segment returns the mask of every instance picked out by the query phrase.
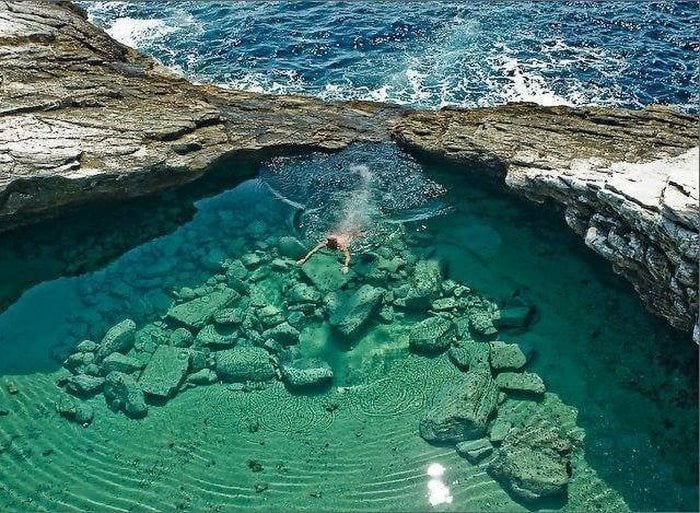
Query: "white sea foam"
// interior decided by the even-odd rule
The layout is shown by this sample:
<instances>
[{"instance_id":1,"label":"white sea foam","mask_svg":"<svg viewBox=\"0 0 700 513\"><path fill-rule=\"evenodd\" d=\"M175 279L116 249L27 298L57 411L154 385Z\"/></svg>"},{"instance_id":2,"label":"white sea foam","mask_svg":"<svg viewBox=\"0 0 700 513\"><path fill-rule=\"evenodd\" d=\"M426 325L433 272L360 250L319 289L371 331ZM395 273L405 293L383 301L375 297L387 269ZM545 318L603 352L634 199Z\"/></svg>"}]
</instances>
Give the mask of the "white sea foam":
<instances>
[{"instance_id":1,"label":"white sea foam","mask_svg":"<svg viewBox=\"0 0 700 513\"><path fill-rule=\"evenodd\" d=\"M147 42L159 39L166 35L177 31L177 28L170 26L162 19L139 19L128 17L118 18L105 30L108 34L118 41L128 46L138 48Z\"/></svg>"}]
</instances>

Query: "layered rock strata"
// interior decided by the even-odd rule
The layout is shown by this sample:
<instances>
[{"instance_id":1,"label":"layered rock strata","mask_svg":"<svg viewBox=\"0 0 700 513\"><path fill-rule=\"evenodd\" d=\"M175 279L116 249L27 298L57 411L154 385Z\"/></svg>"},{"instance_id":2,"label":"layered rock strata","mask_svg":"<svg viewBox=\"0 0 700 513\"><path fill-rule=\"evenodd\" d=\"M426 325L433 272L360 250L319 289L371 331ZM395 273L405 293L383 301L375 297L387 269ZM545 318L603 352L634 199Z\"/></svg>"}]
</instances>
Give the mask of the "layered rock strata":
<instances>
[{"instance_id":1,"label":"layered rock strata","mask_svg":"<svg viewBox=\"0 0 700 513\"><path fill-rule=\"evenodd\" d=\"M698 185L696 118L659 107L640 110L552 107L521 103L482 109L412 112L395 106L362 102L328 104L309 97L265 95L191 84L149 58L111 39L106 33L88 23L84 11L67 1L1 0L0 5L0 232L56 213L64 207L102 199L144 195L194 180L222 159L243 156L258 159L285 152L338 150L352 143L394 139L410 151L444 159L504 185L520 196L560 206L570 227L632 283L648 308L686 332L698 327Z\"/></svg>"}]
</instances>

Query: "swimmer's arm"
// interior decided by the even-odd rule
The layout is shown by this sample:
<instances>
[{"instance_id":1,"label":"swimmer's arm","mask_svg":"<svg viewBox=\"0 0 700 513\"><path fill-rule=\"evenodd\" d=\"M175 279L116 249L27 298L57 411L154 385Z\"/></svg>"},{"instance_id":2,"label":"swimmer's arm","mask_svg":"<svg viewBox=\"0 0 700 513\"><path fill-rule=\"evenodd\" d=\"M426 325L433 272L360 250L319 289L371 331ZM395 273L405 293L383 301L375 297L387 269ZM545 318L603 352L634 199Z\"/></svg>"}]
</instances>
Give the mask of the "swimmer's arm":
<instances>
[{"instance_id":1,"label":"swimmer's arm","mask_svg":"<svg viewBox=\"0 0 700 513\"><path fill-rule=\"evenodd\" d=\"M348 248L343 246L342 250L344 254L345 257L344 261L344 265L341 269L342 273L347 273L349 269L349 264L351 256Z\"/></svg>"},{"instance_id":2,"label":"swimmer's arm","mask_svg":"<svg viewBox=\"0 0 700 513\"><path fill-rule=\"evenodd\" d=\"M317 244L306 256L296 262L299 264L303 264L314 254L318 251L326 246L326 242L322 241Z\"/></svg>"}]
</instances>

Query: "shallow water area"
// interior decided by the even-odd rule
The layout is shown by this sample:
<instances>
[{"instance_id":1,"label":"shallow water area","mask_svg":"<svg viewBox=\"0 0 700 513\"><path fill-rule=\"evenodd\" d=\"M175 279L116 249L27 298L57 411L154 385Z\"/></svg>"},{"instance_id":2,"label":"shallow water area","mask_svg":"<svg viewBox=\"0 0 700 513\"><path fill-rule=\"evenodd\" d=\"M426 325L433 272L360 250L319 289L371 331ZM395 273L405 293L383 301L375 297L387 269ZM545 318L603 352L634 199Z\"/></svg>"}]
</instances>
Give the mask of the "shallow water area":
<instances>
[{"instance_id":1,"label":"shallow water area","mask_svg":"<svg viewBox=\"0 0 700 513\"><path fill-rule=\"evenodd\" d=\"M259 177L193 194L194 208L168 195L135 204L115 222L106 208L73 217L73 223L101 216L112 230L72 249L28 244L1 247L0 258L8 276L17 276L0 317L0 508L8 511L262 511L313 509L326 511L524 511L538 507L565 511L693 510L697 504L697 353L689 340L644 312L631 289L571 235L560 218L469 181L463 172L429 163L420 165L391 146L358 146L335 155L287 157L263 164ZM482 463L472 464L447 444L430 445L419 435L419 423L466 375L444 351L425 354L412 347L411 330L427 317L471 318L455 337L463 344L516 343L530 355L527 372L536 372L556 397L501 397L497 414L554 404L586 439L571 453L572 476L565 496L532 503L517 496ZM55 411L74 374L90 375L85 353L75 349L85 338L103 345L108 330L129 318L136 326L133 348L122 350L135 360L110 364L150 366L163 347L190 352L187 371L164 399L155 393L146 396L147 415L130 419L124 399L105 400L106 390L77 396L75 404L93 407L94 420L86 428ZM350 216L364 226L371 243L353 245L350 272L341 273L341 254L323 249L302 266L294 262L327 231ZM224 358L240 348L271 357L278 376L240 378ZM406 285L416 288L416 269L440 269L428 306L411 308L411 295L400 296ZM536 314L521 326L487 331L493 315L514 305L535 305ZM295 389L288 366L313 360L322 373L333 372L329 381ZM153 391L166 383L170 367L147 386L144 373L132 368L134 380ZM206 319L195 302L231 295ZM29 262L39 278L8 272L11 263ZM335 193L318 196L319 183L301 183L298 173L322 179L324 190ZM232 161L223 170L231 176L251 171ZM272 184L270 169L285 179ZM82 360L63 363L78 351Z\"/></svg>"}]
</instances>

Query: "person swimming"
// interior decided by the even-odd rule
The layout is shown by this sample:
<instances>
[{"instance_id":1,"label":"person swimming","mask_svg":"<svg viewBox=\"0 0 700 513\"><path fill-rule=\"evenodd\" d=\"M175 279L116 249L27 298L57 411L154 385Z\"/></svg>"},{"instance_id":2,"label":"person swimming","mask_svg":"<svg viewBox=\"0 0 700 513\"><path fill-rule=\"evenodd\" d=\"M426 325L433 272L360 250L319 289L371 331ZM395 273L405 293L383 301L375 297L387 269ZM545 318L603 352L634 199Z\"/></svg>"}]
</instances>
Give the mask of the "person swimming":
<instances>
[{"instance_id":1,"label":"person swimming","mask_svg":"<svg viewBox=\"0 0 700 513\"><path fill-rule=\"evenodd\" d=\"M352 241L360 237L361 232L357 231L351 231L349 232L335 232L328 235L325 240L320 242L304 257L296 262L300 265L302 265L312 257L315 253L324 248L341 251L344 256L344 263L340 270L344 274L348 273L351 256L349 249L349 246Z\"/></svg>"}]
</instances>

